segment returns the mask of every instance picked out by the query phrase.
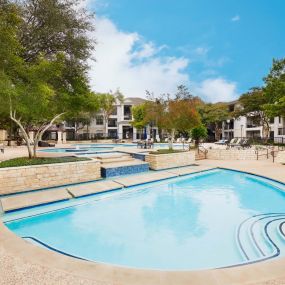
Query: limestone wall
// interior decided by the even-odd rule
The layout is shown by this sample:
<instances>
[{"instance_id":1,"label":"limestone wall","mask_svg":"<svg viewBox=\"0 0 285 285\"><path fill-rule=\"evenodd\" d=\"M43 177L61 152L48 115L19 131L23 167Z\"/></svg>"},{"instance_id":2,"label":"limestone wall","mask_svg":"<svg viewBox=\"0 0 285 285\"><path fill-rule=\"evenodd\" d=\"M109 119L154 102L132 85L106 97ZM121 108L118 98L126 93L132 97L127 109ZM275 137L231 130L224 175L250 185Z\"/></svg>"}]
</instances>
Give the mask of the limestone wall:
<instances>
[{"instance_id":1,"label":"limestone wall","mask_svg":"<svg viewBox=\"0 0 285 285\"><path fill-rule=\"evenodd\" d=\"M0 195L14 193L23 191L68 184L95 180L101 177L100 168L100 163L96 161L83 161L79 162L62 163L42 165L18 167L0 168Z\"/></svg>"},{"instance_id":2,"label":"limestone wall","mask_svg":"<svg viewBox=\"0 0 285 285\"><path fill-rule=\"evenodd\" d=\"M238 149L232 148L234 149L208 149L207 158L207 159L218 160L257 160L257 156L256 152L254 148L246 149ZM267 159L266 155L261 155L263 156L259 156L259 160L262 160ZM266 151L261 151L258 153L262 154L266 154ZM269 152L269 154L269 160L271 157Z\"/></svg>"},{"instance_id":3,"label":"limestone wall","mask_svg":"<svg viewBox=\"0 0 285 285\"><path fill-rule=\"evenodd\" d=\"M285 164L285 151L279 151L278 153L275 161L278 163L282 163Z\"/></svg>"},{"instance_id":4,"label":"limestone wall","mask_svg":"<svg viewBox=\"0 0 285 285\"><path fill-rule=\"evenodd\" d=\"M161 154L157 155L153 154L149 154L145 155L145 161L149 163L151 169L157 170L162 169L185 166L195 163L195 154L194 150L189 152L185 152L169 154Z\"/></svg>"}]
</instances>

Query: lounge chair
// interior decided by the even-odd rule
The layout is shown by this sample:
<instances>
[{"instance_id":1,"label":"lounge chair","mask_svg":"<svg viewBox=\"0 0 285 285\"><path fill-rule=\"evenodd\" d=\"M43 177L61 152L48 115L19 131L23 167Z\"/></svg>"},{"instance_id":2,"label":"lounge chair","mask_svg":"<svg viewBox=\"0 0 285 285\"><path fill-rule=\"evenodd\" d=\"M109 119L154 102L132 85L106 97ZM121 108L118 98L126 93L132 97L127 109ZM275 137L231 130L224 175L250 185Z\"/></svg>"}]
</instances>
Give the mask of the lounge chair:
<instances>
[{"instance_id":1,"label":"lounge chair","mask_svg":"<svg viewBox=\"0 0 285 285\"><path fill-rule=\"evenodd\" d=\"M241 138L237 139L237 141L235 143L231 144L231 147L240 147L241 145L242 139Z\"/></svg>"},{"instance_id":2,"label":"lounge chair","mask_svg":"<svg viewBox=\"0 0 285 285\"><path fill-rule=\"evenodd\" d=\"M190 138L186 141L184 142L188 143L191 143L192 142L192 138Z\"/></svg>"},{"instance_id":3,"label":"lounge chair","mask_svg":"<svg viewBox=\"0 0 285 285\"><path fill-rule=\"evenodd\" d=\"M220 145L224 145L227 144L228 140L223 139L221 140L220 140L214 143Z\"/></svg>"},{"instance_id":4,"label":"lounge chair","mask_svg":"<svg viewBox=\"0 0 285 285\"><path fill-rule=\"evenodd\" d=\"M237 138L233 138L228 145L230 147L231 147L235 146L238 142L239 141L241 140Z\"/></svg>"},{"instance_id":5,"label":"lounge chair","mask_svg":"<svg viewBox=\"0 0 285 285\"><path fill-rule=\"evenodd\" d=\"M242 140L240 144L242 148L251 148L251 144L250 144L248 139L243 139L245 140Z\"/></svg>"}]
</instances>

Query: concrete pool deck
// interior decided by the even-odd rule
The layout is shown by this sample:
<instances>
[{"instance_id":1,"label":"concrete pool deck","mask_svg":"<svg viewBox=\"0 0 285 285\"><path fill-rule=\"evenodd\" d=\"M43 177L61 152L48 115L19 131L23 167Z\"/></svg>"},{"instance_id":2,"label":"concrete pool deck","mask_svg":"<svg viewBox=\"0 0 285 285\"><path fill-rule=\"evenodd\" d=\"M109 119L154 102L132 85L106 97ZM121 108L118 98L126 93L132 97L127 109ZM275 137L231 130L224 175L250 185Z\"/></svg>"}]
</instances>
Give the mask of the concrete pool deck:
<instances>
[{"instance_id":1,"label":"concrete pool deck","mask_svg":"<svg viewBox=\"0 0 285 285\"><path fill-rule=\"evenodd\" d=\"M193 271L162 271L133 269L79 260L50 251L34 245L18 237L6 228L2 222L0 222L0 284L21 284L25 285L44 284L67 284L122 285L212 285L246 284L257 285L281 285L285 284L285 257L243 266L239 266L231 268ZM219 167L243 171L271 178L285 183L285 166L269 161L232 161L200 160L198 169L207 169ZM163 171L168 173L172 172L176 176L183 171L191 171L190 167Z\"/></svg>"}]
</instances>

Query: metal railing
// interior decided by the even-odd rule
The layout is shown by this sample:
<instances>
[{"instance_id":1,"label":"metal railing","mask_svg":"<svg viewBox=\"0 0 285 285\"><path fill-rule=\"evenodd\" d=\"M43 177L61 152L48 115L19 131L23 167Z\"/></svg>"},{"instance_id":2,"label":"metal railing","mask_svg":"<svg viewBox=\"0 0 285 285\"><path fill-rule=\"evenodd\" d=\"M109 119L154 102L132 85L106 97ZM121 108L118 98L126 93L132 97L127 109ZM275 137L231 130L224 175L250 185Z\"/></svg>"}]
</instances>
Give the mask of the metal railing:
<instances>
[{"instance_id":1,"label":"metal railing","mask_svg":"<svg viewBox=\"0 0 285 285\"><path fill-rule=\"evenodd\" d=\"M208 151L204 146L200 145L199 144L197 151L198 151L198 155L202 154L200 153L204 154L204 158L207 159L207 155Z\"/></svg>"}]
</instances>

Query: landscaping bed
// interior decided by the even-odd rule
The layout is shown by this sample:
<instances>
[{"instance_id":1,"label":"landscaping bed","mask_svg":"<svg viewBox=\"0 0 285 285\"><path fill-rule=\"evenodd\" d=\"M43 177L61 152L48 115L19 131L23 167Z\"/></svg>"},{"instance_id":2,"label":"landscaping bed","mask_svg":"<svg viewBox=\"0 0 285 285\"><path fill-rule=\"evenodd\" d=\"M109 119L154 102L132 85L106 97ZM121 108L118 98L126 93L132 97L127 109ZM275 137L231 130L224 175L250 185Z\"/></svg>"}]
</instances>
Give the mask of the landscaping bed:
<instances>
[{"instance_id":1,"label":"landscaping bed","mask_svg":"<svg viewBox=\"0 0 285 285\"><path fill-rule=\"evenodd\" d=\"M150 154L158 155L163 154L170 154L177 153L186 152L186 150L169 149L168 149L159 149L156 151L151 151Z\"/></svg>"},{"instance_id":2,"label":"landscaping bed","mask_svg":"<svg viewBox=\"0 0 285 285\"><path fill-rule=\"evenodd\" d=\"M34 158L30 159L26 157L19 157L21 158L16 158L4 161L0 163L0 168L13 167L27 166L34 165L55 164L53 163L64 163L82 161L86 161L91 159L87 158L69 157L54 157L42 158L44 157Z\"/></svg>"}]
</instances>

